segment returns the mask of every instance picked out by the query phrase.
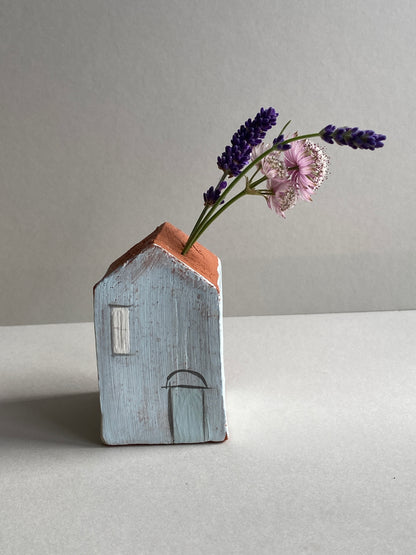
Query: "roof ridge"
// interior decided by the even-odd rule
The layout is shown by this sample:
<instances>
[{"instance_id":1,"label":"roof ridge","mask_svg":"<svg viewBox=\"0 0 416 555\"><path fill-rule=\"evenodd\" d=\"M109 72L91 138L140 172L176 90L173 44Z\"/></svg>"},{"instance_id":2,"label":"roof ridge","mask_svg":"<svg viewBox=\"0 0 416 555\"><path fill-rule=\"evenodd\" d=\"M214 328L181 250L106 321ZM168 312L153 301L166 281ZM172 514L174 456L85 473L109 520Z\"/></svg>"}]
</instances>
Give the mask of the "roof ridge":
<instances>
[{"instance_id":1,"label":"roof ridge","mask_svg":"<svg viewBox=\"0 0 416 555\"><path fill-rule=\"evenodd\" d=\"M182 263L201 275L219 291L218 257L199 243L195 243L185 256L181 253L189 236L168 222L164 222L146 237L133 246L111 264L100 282L121 267L128 263L151 246L154 245L162 248Z\"/></svg>"}]
</instances>

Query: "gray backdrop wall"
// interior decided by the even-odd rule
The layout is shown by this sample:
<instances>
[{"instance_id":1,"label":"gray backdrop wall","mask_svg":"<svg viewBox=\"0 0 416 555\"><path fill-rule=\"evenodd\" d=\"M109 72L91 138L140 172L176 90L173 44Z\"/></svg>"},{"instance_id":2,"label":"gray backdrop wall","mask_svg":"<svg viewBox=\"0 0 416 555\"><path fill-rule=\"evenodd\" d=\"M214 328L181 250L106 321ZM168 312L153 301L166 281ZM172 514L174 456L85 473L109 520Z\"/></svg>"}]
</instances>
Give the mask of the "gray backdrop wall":
<instances>
[{"instance_id":1,"label":"gray backdrop wall","mask_svg":"<svg viewBox=\"0 0 416 555\"><path fill-rule=\"evenodd\" d=\"M415 308L416 289L414 245L416 240L414 154L415 32L416 4L411 0L316 1L161 0L0 0L0 149L1 325L92 320L91 290L113 260L165 220L189 232L202 206L202 193L220 177L215 161L235 130L262 106L274 106L280 113L281 124L292 118L291 131L317 131L327 124L367 126L387 135L386 147L372 153L328 145L332 173L310 204L304 203L289 212L286 222L269 211L261 198L247 198L237 204L204 235L201 241L223 260L225 315L237 315L402 309Z\"/></svg>"}]
</instances>

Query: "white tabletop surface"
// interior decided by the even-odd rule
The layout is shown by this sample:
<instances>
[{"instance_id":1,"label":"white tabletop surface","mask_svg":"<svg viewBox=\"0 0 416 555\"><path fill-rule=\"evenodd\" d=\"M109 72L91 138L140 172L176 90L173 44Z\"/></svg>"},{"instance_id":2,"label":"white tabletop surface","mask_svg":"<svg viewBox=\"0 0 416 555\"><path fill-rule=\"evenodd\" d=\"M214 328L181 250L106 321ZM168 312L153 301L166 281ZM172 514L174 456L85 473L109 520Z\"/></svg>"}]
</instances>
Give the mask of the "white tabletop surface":
<instances>
[{"instance_id":1,"label":"white tabletop surface","mask_svg":"<svg viewBox=\"0 0 416 555\"><path fill-rule=\"evenodd\" d=\"M99 407L92 323L0 328L0 552L4 554L238 554L416 554L416 311L371 313L226 318L224 324L226 386L230 439L222 444L108 447L99 442Z\"/></svg>"}]
</instances>

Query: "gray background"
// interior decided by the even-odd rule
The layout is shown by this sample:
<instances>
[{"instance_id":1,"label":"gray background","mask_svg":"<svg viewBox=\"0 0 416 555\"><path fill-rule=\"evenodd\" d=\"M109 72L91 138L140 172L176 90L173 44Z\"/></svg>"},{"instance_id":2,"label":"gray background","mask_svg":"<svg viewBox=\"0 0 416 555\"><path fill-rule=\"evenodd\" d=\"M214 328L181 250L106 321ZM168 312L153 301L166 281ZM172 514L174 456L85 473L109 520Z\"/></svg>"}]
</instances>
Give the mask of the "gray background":
<instances>
[{"instance_id":1,"label":"gray background","mask_svg":"<svg viewBox=\"0 0 416 555\"><path fill-rule=\"evenodd\" d=\"M269 211L261 198L247 198L236 205L203 236L201 242L223 259L225 315L238 315L377 310L415 308L415 225L414 150L415 32L416 4L412 1L362 1L200 1L0 0L0 219L1 325L92 320L92 288L112 261L165 220L189 232L202 207L202 193L220 177L215 161L238 126L264 106L274 106L280 113L280 125L292 118L292 131L314 132L329 123L370 127L389 136L385 148L373 153L327 145L332 164L331 175L311 203L300 204L283 220Z\"/></svg>"}]
</instances>

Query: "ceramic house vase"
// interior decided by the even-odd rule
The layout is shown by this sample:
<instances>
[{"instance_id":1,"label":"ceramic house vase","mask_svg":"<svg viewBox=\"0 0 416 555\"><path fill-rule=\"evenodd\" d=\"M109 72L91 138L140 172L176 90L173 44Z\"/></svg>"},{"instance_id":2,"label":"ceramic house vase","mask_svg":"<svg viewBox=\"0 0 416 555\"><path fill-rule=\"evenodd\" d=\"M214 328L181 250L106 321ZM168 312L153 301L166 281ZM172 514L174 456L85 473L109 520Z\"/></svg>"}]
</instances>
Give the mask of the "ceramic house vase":
<instances>
[{"instance_id":1,"label":"ceramic house vase","mask_svg":"<svg viewBox=\"0 0 416 555\"><path fill-rule=\"evenodd\" d=\"M101 413L101 430L103 442L110 445L221 442L227 438L224 391L221 264L215 255L196 242L186 255L180 254L187 239L186 235L169 223L164 223L148 236L112 263L104 277L94 286L94 316Z\"/></svg>"}]
</instances>

